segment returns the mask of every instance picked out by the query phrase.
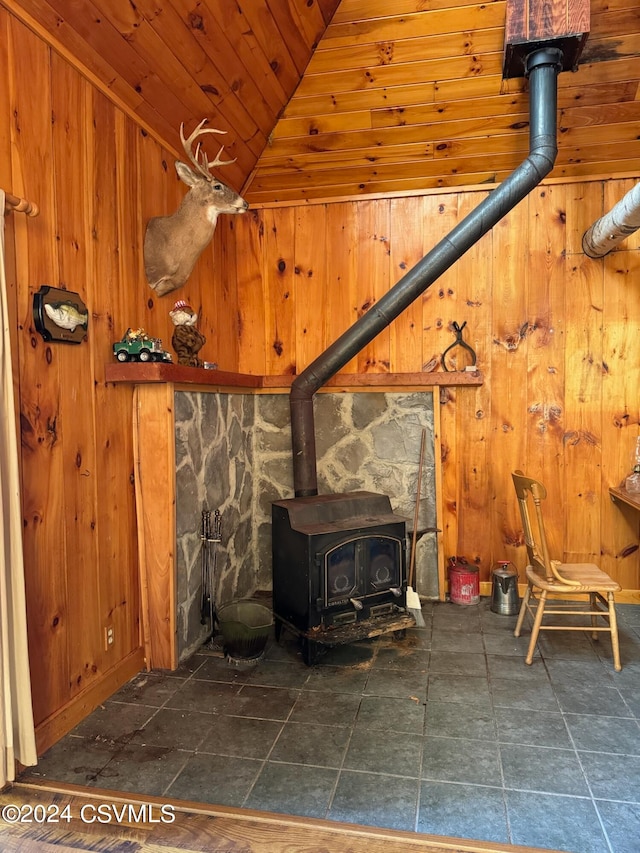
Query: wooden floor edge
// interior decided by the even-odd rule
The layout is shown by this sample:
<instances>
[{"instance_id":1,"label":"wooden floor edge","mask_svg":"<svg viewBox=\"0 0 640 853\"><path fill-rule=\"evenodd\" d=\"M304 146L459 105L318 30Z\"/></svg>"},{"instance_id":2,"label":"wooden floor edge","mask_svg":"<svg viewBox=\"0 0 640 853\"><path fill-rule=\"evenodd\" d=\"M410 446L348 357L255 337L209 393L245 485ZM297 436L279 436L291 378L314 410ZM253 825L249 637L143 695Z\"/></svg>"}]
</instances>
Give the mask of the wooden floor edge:
<instances>
[{"instance_id":1,"label":"wooden floor edge","mask_svg":"<svg viewBox=\"0 0 640 853\"><path fill-rule=\"evenodd\" d=\"M453 851L457 853L562 853L554 850L481 841L351 824L333 822L325 819L287 815L184 800L169 800L169 798L103 789L98 789L71 783L60 783L42 780L29 780L12 782L9 791L57 794L103 802L126 804L173 805L175 812L194 814L241 823L268 825L283 829L287 828L328 833L336 837L369 838L385 842L394 842L397 853L408 853L412 850Z\"/></svg>"}]
</instances>

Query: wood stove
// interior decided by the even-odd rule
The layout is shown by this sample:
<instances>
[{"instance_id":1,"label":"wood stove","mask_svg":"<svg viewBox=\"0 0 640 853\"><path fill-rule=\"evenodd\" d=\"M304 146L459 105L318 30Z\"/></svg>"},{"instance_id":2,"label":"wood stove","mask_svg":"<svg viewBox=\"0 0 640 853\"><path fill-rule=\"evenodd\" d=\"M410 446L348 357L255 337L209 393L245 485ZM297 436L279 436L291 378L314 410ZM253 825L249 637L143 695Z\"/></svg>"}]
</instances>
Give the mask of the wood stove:
<instances>
[{"instance_id":1,"label":"wood stove","mask_svg":"<svg viewBox=\"0 0 640 853\"><path fill-rule=\"evenodd\" d=\"M399 632L416 623L406 608L406 519L393 513L388 496L365 491L351 493L301 497L274 502L272 506L273 568L273 605L277 640L284 625L302 638L303 657L309 666L316 662L324 647L347 643L389 632Z\"/></svg>"}]
</instances>

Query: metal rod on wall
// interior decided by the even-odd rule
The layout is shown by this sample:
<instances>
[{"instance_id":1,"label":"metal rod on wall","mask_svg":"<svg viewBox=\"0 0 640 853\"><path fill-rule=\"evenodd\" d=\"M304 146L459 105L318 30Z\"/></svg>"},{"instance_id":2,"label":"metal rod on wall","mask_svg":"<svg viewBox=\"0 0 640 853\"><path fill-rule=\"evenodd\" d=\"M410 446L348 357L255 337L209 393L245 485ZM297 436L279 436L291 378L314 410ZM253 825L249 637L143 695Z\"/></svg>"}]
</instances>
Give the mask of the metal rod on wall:
<instances>
[{"instance_id":1,"label":"metal rod on wall","mask_svg":"<svg viewBox=\"0 0 640 853\"><path fill-rule=\"evenodd\" d=\"M26 199L19 197L5 191L5 212L15 211L18 212L23 212L29 216L34 217L39 214L39 209L36 204Z\"/></svg>"}]
</instances>

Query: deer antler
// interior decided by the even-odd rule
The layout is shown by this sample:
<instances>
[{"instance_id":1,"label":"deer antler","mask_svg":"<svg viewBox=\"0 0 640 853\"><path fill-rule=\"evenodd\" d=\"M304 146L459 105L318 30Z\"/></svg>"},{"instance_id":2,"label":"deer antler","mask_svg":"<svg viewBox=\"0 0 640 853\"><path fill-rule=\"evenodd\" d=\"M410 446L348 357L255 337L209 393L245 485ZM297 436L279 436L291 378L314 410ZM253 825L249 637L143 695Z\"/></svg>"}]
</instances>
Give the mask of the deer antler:
<instances>
[{"instance_id":1,"label":"deer antler","mask_svg":"<svg viewBox=\"0 0 640 853\"><path fill-rule=\"evenodd\" d=\"M227 165L235 162L236 158L226 161L219 159L225 147L221 146L214 160L208 161L206 154L201 148L201 144L199 141L193 153L191 147L197 137L207 133L222 134L227 133L225 131L213 128L204 128L203 126L207 121L206 117L197 126L186 140L184 136L184 123L181 123L180 130L180 136L183 148L190 162L195 168L197 172L209 181L214 177L209 170L213 167Z\"/></svg>"}]
</instances>

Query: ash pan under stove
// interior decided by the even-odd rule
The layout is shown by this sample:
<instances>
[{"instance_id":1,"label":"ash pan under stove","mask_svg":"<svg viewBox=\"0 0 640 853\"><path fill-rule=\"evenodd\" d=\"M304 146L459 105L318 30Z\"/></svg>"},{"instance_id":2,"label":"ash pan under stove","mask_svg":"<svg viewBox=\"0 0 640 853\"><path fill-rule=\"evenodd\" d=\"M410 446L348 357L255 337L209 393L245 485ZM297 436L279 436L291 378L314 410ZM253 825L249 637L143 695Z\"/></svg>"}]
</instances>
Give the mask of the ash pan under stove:
<instances>
[{"instance_id":1,"label":"ash pan under stove","mask_svg":"<svg viewBox=\"0 0 640 853\"><path fill-rule=\"evenodd\" d=\"M325 647L348 643L389 632L402 632L416 623L406 607L406 518L393 513L388 496L365 491L351 493L303 497L278 501L272 504L273 570L273 607L277 640L284 626L301 637L304 660L309 666L316 662Z\"/></svg>"}]
</instances>

